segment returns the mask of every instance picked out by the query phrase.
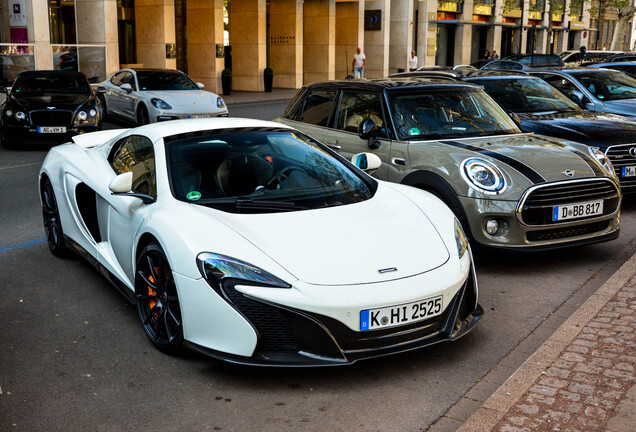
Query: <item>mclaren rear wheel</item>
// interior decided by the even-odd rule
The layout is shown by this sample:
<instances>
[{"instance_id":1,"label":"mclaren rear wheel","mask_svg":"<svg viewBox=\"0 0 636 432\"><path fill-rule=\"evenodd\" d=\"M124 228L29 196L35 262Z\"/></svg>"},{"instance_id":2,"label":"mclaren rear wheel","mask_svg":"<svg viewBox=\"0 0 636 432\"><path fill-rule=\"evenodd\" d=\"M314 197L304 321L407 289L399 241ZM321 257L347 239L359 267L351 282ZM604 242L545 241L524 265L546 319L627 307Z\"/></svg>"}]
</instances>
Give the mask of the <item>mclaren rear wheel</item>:
<instances>
[{"instance_id":1,"label":"mclaren rear wheel","mask_svg":"<svg viewBox=\"0 0 636 432\"><path fill-rule=\"evenodd\" d=\"M162 350L174 353L179 352L183 341L183 331L180 304L174 278L167 257L158 243L154 242L144 247L137 263L135 281L135 293L137 301L137 310L144 331L155 346Z\"/></svg>"},{"instance_id":2,"label":"mclaren rear wheel","mask_svg":"<svg viewBox=\"0 0 636 432\"><path fill-rule=\"evenodd\" d=\"M41 191L43 218L44 229L50 251L54 255L60 257L65 257L69 255L70 251L66 246L58 208L54 193L53 187L50 179L46 178L43 184Z\"/></svg>"}]
</instances>

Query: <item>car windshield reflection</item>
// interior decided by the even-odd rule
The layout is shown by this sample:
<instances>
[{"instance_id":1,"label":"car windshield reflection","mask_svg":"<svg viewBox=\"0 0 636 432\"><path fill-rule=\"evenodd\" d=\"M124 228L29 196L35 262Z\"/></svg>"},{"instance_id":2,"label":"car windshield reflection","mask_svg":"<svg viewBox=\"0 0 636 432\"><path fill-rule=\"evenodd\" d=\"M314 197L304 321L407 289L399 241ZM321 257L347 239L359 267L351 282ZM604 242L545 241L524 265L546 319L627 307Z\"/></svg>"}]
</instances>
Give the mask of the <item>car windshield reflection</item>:
<instances>
[{"instance_id":1,"label":"car windshield reflection","mask_svg":"<svg viewBox=\"0 0 636 432\"><path fill-rule=\"evenodd\" d=\"M404 93L394 92L389 93L389 102L399 139L431 139L473 137L479 136L518 133L519 130L514 123L497 104L480 90L465 88L443 88Z\"/></svg>"},{"instance_id":2,"label":"car windshield reflection","mask_svg":"<svg viewBox=\"0 0 636 432\"><path fill-rule=\"evenodd\" d=\"M581 109L557 90L542 80L529 78L485 78L469 80L476 84L482 85L488 94L507 110L517 113L539 112L558 111L556 112L575 111L580 111Z\"/></svg>"},{"instance_id":3,"label":"car windshield reflection","mask_svg":"<svg viewBox=\"0 0 636 432\"><path fill-rule=\"evenodd\" d=\"M182 73L167 71L162 71L137 71L137 78L140 90L145 91L168 90L199 90L199 87L186 75Z\"/></svg>"},{"instance_id":4,"label":"car windshield reflection","mask_svg":"<svg viewBox=\"0 0 636 432\"><path fill-rule=\"evenodd\" d=\"M43 73L36 75L29 74L21 76L17 78L12 88L12 92L22 95L36 95L56 93L91 94L90 86L85 76L79 73L56 73L52 74Z\"/></svg>"},{"instance_id":5,"label":"car windshield reflection","mask_svg":"<svg viewBox=\"0 0 636 432\"><path fill-rule=\"evenodd\" d=\"M293 131L243 131L200 136L176 140L166 144L172 194L179 200L199 204L234 213L248 212L289 211L311 209L355 203L369 199L373 194L372 185L309 137Z\"/></svg>"}]
</instances>

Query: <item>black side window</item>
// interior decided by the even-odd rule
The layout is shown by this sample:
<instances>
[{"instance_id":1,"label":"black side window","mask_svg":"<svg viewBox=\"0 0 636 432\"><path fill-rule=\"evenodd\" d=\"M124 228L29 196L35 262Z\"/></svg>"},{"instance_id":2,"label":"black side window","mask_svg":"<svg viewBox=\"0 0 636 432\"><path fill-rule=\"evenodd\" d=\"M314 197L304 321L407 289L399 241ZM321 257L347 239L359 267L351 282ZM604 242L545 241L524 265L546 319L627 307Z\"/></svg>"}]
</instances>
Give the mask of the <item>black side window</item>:
<instances>
[{"instance_id":1,"label":"black side window","mask_svg":"<svg viewBox=\"0 0 636 432\"><path fill-rule=\"evenodd\" d=\"M327 126L329 118L335 97L335 91L315 91L308 95L305 100L304 106L302 106L302 112L296 120L306 123L321 126Z\"/></svg>"},{"instance_id":2,"label":"black side window","mask_svg":"<svg viewBox=\"0 0 636 432\"><path fill-rule=\"evenodd\" d=\"M547 82L555 87L559 90L567 96L571 90L577 90L576 86L567 79L557 75L546 75L541 77Z\"/></svg>"},{"instance_id":3,"label":"black side window","mask_svg":"<svg viewBox=\"0 0 636 432\"><path fill-rule=\"evenodd\" d=\"M111 77L111 83L115 84L113 85L121 86L122 82L122 79L124 75L124 72L118 72Z\"/></svg>"},{"instance_id":4,"label":"black side window","mask_svg":"<svg viewBox=\"0 0 636 432\"><path fill-rule=\"evenodd\" d=\"M129 171L133 171L133 190L137 192L144 193L156 197L155 155L151 141L145 137L136 135L132 135L117 142L113 147L109 157L109 161L116 174L121 174Z\"/></svg>"},{"instance_id":5,"label":"black side window","mask_svg":"<svg viewBox=\"0 0 636 432\"><path fill-rule=\"evenodd\" d=\"M384 117L382 111L381 94L376 94L362 93L344 92L341 101L338 112L337 123L337 128L345 131L357 133L359 124L370 117L376 124L380 130L380 136L386 137L386 133L384 127Z\"/></svg>"}]
</instances>

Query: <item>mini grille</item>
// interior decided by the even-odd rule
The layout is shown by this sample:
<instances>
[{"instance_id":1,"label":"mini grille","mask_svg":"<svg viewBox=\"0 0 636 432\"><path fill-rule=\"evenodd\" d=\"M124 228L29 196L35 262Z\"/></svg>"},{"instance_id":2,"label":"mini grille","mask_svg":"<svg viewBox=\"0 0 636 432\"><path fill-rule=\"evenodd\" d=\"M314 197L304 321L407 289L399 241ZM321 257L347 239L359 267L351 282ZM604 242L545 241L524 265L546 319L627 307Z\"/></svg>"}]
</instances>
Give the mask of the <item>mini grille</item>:
<instances>
[{"instance_id":1,"label":"mini grille","mask_svg":"<svg viewBox=\"0 0 636 432\"><path fill-rule=\"evenodd\" d=\"M625 193L632 193L636 192L636 176L632 177L622 177L623 167L630 166L636 166L636 158L630 154L630 148L636 148L636 142L635 144L631 144L612 146L607 149L606 153L613 165L616 173L620 181L622 191Z\"/></svg>"},{"instance_id":2,"label":"mini grille","mask_svg":"<svg viewBox=\"0 0 636 432\"><path fill-rule=\"evenodd\" d=\"M591 223L572 227L557 229L550 229L534 231L530 231L526 235L528 241L541 241L565 238L589 234L602 231L608 228L609 224L609 221L600 221L602 222Z\"/></svg>"},{"instance_id":3,"label":"mini grille","mask_svg":"<svg viewBox=\"0 0 636 432\"><path fill-rule=\"evenodd\" d=\"M31 123L35 126L70 126L73 118L73 113L69 111L55 110L43 110L39 111L32 111L30 114Z\"/></svg>"},{"instance_id":4,"label":"mini grille","mask_svg":"<svg viewBox=\"0 0 636 432\"><path fill-rule=\"evenodd\" d=\"M612 181L603 179L563 182L555 184L547 184L532 190L523 203L521 218L526 225L542 225L558 223L552 219L554 206L592 201L603 200L603 215L611 214L617 209L619 202L619 191Z\"/></svg>"}]
</instances>

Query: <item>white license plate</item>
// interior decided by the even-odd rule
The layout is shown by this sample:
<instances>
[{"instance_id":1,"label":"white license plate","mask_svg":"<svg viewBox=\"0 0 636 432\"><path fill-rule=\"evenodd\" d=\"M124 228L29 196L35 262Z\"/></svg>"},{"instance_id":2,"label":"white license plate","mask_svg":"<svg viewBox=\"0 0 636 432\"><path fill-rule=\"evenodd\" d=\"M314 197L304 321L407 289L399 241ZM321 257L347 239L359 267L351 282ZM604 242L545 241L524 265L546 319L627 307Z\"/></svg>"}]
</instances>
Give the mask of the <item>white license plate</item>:
<instances>
[{"instance_id":1,"label":"white license plate","mask_svg":"<svg viewBox=\"0 0 636 432\"><path fill-rule=\"evenodd\" d=\"M585 217L599 215L603 215L603 200L595 201L565 205L553 207L553 221L558 221Z\"/></svg>"},{"instance_id":2,"label":"white license plate","mask_svg":"<svg viewBox=\"0 0 636 432\"><path fill-rule=\"evenodd\" d=\"M66 127L62 126L58 126L60 127L38 127L38 133L66 133Z\"/></svg>"},{"instance_id":3,"label":"white license plate","mask_svg":"<svg viewBox=\"0 0 636 432\"><path fill-rule=\"evenodd\" d=\"M372 330L402 325L424 320L441 314L443 310L443 296L438 296L406 304L366 310L360 311L360 331Z\"/></svg>"},{"instance_id":4,"label":"white license plate","mask_svg":"<svg viewBox=\"0 0 636 432\"><path fill-rule=\"evenodd\" d=\"M199 115L192 115L189 117L195 119L200 118L211 118L211 115L207 114L203 114Z\"/></svg>"},{"instance_id":5,"label":"white license plate","mask_svg":"<svg viewBox=\"0 0 636 432\"><path fill-rule=\"evenodd\" d=\"M622 167L622 177L629 177L636 176L636 166L626 166Z\"/></svg>"}]
</instances>

